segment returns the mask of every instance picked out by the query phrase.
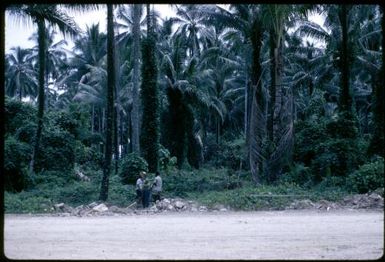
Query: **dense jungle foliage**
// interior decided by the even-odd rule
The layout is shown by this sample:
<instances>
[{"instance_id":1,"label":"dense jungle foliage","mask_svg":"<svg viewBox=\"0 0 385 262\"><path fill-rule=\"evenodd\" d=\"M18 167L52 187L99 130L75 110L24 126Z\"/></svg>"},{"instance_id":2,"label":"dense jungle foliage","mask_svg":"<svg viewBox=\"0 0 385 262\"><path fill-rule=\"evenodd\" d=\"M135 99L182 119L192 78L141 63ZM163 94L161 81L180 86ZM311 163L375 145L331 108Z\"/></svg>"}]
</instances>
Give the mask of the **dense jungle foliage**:
<instances>
[{"instance_id":1,"label":"dense jungle foliage","mask_svg":"<svg viewBox=\"0 0 385 262\"><path fill-rule=\"evenodd\" d=\"M98 200L121 206L128 206L135 198L134 185L140 171L161 172L164 185L164 196L194 199L209 205L224 204L237 209L255 210L269 206L282 207L291 200L290 196L333 200L352 193L365 193L384 187L384 42L383 38L384 26L383 5L301 5L235 4L224 7L213 5L174 5L175 17L163 18L149 5L108 5L106 14L107 32L101 32L97 23L82 33L69 14L74 9L83 12L103 7L95 5L30 5L9 5L5 11L17 19L32 19L38 31L30 38L37 42L34 48L26 49L15 47L6 52L4 79L4 180L5 212L50 212L53 204L62 202L72 205L86 204ZM74 42L73 50L66 50L64 40L53 41L57 31L69 35ZM257 196L265 194L285 194L289 197L268 201ZM315 14L325 19L321 26L310 18ZM80 179L80 173L89 179Z\"/></svg>"}]
</instances>

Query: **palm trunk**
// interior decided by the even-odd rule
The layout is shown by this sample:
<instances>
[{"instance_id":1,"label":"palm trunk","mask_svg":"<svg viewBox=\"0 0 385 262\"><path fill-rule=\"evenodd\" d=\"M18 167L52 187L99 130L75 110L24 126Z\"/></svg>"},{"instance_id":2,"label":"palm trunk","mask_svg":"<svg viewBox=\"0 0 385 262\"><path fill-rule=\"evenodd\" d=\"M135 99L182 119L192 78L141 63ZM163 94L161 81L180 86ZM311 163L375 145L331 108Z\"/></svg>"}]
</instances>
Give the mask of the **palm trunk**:
<instances>
[{"instance_id":1,"label":"palm trunk","mask_svg":"<svg viewBox=\"0 0 385 262\"><path fill-rule=\"evenodd\" d=\"M115 168L115 172L116 174L118 170L119 154L119 146L118 129L118 124L119 118L118 113L118 109L116 106L114 109L114 118L113 122L114 126L113 128L114 132L113 138L114 142L114 156L115 154L114 160Z\"/></svg>"},{"instance_id":2,"label":"palm trunk","mask_svg":"<svg viewBox=\"0 0 385 262\"><path fill-rule=\"evenodd\" d=\"M385 110L385 94L384 92L385 84L385 29L384 6L381 4L380 8L382 15L381 21L382 33L382 65L381 69L377 78L379 81L375 85L374 95L375 105L373 109L374 119L374 131L372 139L369 148L369 154L371 155L375 154L385 157L384 146L384 134L385 116L384 118Z\"/></svg>"},{"instance_id":3,"label":"palm trunk","mask_svg":"<svg viewBox=\"0 0 385 262\"><path fill-rule=\"evenodd\" d=\"M347 6L342 4L340 12L340 18L342 34L342 39L340 68L341 76L342 88L341 92L340 101L341 111L348 112L350 116L352 109L352 98L350 92L349 79L350 69L348 49L348 26L347 21L348 17L347 10Z\"/></svg>"},{"instance_id":4,"label":"palm trunk","mask_svg":"<svg viewBox=\"0 0 385 262\"><path fill-rule=\"evenodd\" d=\"M38 39L39 45L38 43L39 53L39 85L38 104L37 121L38 121L34 144L33 153L32 151L32 156L29 168L30 172L36 171L35 159L39 152L40 142L41 135L43 126L44 106L45 100L45 85L44 81L45 73L45 45L46 41L45 28L45 24L43 19L40 19L37 21L38 25Z\"/></svg>"},{"instance_id":5,"label":"palm trunk","mask_svg":"<svg viewBox=\"0 0 385 262\"><path fill-rule=\"evenodd\" d=\"M94 128L95 114L95 108L93 104L92 107L92 112L91 127L91 132L94 133Z\"/></svg>"},{"instance_id":6,"label":"palm trunk","mask_svg":"<svg viewBox=\"0 0 385 262\"><path fill-rule=\"evenodd\" d=\"M219 146L220 140L220 122L219 117L216 117L216 142Z\"/></svg>"},{"instance_id":7,"label":"palm trunk","mask_svg":"<svg viewBox=\"0 0 385 262\"><path fill-rule=\"evenodd\" d=\"M276 103L276 43L274 37L274 33L272 30L270 33L270 58L271 62L270 73L271 82L270 87L270 99L268 109L268 116L267 127L269 142L273 144L274 138L274 111Z\"/></svg>"},{"instance_id":8,"label":"palm trunk","mask_svg":"<svg viewBox=\"0 0 385 262\"><path fill-rule=\"evenodd\" d=\"M132 95L133 103L131 119L132 118L131 124L132 134L132 140L131 140L133 152L140 153L140 145L139 141L140 137L139 130L139 103L140 105L139 96L139 77L140 71L139 73L140 40L140 25L141 5L135 3L134 7L133 30L133 64L133 91Z\"/></svg>"},{"instance_id":9,"label":"palm trunk","mask_svg":"<svg viewBox=\"0 0 385 262\"><path fill-rule=\"evenodd\" d=\"M113 117L113 113L114 109L113 105L114 101L115 75L114 52L114 36L113 13L113 4L107 4L107 70L108 74L107 85L107 115L106 144L105 157L104 161L103 174L101 185L99 200L106 201L108 197L109 179L111 169L112 147L112 139Z\"/></svg>"},{"instance_id":10,"label":"palm trunk","mask_svg":"<svg viewBox=\"0 0 385 262\"><path fill-rule=\"evenodd\" d=\"M119 52L114 52L114 61L116 70L115 71L115 77L118 81L116 81L114 91L114 105L113 126L113 131L114 157L114 162L115 172L116 174L118 170L119 156L119 138L118 134L119 112L119 100L118 96L120 88L119 83L119 69L120 62L119 55L115 55ZM114 50L118 50L118 47L116 43L114 43Z\"/></svg>"},{"instance_id":11,"label":"palm trunk","mask_svg":"<svg viewBox=\"0 0 385 262\"><path fill-rule=\"evenodd\" d=\"M261 153L261 147L265 132L265 98L262 91L262 85L260 80L262 76L262 70L260 62L260 58L263 32L256 22L252 38L253 55L251 81L251 90L248 91L252 101L248 102L247 111L249 115L247 120L248 138L248 158L253 180L256 185L260 182L258 175L262 165Z\"/></svg>"},{"instance_id":12,"label":"palm trunk","mask_svg":"<svg viewBox=\"0 0 385 262\"><path fill-rule=\"evenodd\" d=\"M249 114L248 116L248 80L247 67L246 65L245 87L245 98L244 119L244 131L246 142L247 145L249 143L249 139L248 118Z\"/></svg>"}]
</instances>

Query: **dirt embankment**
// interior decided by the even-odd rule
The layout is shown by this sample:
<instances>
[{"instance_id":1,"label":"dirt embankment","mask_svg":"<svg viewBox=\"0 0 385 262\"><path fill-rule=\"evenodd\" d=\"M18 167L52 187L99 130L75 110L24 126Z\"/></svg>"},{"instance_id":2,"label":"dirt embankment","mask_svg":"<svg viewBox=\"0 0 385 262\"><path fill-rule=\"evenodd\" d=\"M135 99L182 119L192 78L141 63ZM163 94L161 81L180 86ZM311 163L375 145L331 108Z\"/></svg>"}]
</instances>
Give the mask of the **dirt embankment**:
<instances>
[{"instance_id":1,"label":"dirt embankment","mask_svg":"<svg viewBox=\"0 0 385 262\"><path fill-rule=\"evenodd\" d=\"M144 210L136 207L136 204L134 203L126 207L120 207L108 205L101 203L94 202L87 205L81 205L74 208L64 203L55 204L51 209L52 215L61 216L109 216L119 214L157 213L172 212L211 212L215 211L226 212L233 211L229 207L222 205L217 205L213 207L209 207L201 205L194 201L190 201L178 198L174 199L170 198L165 198L160 201L158 201L149 208ZM373 192L369 194L360 194L348 196L337 202L333 202L325 200L314 202L308 199L292 201L285 209L288 210L300 210L304 209L317 210L323 210L358 209L384 209L384 199L380 194ZM272 207L267 210L276 210L276 208Z\"/></svg>"}]
</instances>

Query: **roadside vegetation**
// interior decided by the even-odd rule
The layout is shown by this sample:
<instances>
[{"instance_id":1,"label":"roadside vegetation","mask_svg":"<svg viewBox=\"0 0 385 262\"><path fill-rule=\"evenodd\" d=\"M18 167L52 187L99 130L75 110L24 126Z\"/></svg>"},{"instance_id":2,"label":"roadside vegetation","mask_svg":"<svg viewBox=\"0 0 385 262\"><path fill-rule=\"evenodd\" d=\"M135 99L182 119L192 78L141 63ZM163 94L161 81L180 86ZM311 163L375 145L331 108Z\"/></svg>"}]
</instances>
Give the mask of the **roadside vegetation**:
<instances>
[{"instance_id":1,"label":"roadside vegetation","mask_svg":"<svg viewBox=\"0 0 385 262\"><path fill-rule=\"evenodd\" d=\"M304 199L337 201L350 194L363 194L384 188L384 35L383 5L229 5L229 11L214 5L175 5L176 16L163 21L149 5L108 5L108 32L99 32L99 25L92 25L83 33L78 32L71 18L65 15L69 7L64 5L11 5L6 11L17 18L31 17L40 30L32 37L38 45L31 49L14 48L5 56L4 159L4 207L6 213L50 213L57 202L77 206L99 201L124 208L136 200L134 185L140 171L148 171L151 178L158 169L163 179L163 197L193 200L208 206L223 205L236 210L258 210L270 207L282 209L294 200ZM74 50L64 50L61 42L53 43L57 28L74 36ZM307 18L313 13L323 14L325 21L324 28ZM48 14L63 15L60 21ZM305 41L303 37L310 37L314 42ZM80 6L78 11L88 11ZM113 29L120 27L119 34Z\"/></svg>"}]
</instances>

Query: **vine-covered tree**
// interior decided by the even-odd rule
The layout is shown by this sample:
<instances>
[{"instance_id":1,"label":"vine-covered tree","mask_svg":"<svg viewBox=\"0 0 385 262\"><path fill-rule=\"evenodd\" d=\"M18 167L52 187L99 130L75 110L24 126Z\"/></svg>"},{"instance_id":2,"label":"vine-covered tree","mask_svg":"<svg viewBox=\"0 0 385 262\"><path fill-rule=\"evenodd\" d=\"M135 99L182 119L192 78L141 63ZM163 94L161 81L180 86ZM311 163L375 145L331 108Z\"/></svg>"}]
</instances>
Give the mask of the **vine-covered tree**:
<instances>
[{"instance_id":1,"label":"vine-covered tree","mask_svg":"<svg viewBox=\"0 0 385 262\"><path fill-rule=\"evenodd\" d=\"M142 43L142 69L141 98L143 111L141 133L140 137L141 153L148 163L150 172L154 172L158 170L159 160L158 152L159 148L160 132L159 92L157 83L158 79L158 72L156 54L156 44L152 21L152 17L149 4L147 4L147 36Z\"/></svg>"}]
</instances>

